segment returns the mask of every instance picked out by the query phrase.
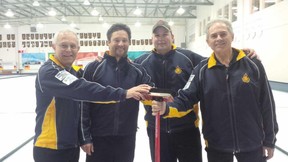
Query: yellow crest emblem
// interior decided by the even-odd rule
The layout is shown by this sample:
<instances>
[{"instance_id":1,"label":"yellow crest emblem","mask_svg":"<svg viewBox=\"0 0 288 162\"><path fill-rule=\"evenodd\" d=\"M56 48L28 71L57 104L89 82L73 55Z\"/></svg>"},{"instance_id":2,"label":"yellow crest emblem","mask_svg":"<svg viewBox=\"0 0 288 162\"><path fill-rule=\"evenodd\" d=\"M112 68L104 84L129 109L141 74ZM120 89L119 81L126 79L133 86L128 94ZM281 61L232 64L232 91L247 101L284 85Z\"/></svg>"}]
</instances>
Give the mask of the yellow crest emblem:
<instances>
[{"instance_id":1,"label":"yellow crest emblem","mask_svg":"<svg viewBox=\"0 0 288 162\"><path fill-rule=\"evenodd\" d=\"M182 72L182 70L178 65L175 69L175 73L177 74L181 74Z\"/></svg>"},{"instance_id":2,"label":"yellow crest emblem","mask_svg":"<svg viewBox=\"0 0 288 162\"><path fill-rule=\"evenodd\" d=\"M242 81L245 83L249 83L250 82L250 78L247 73L245 73L242 78Z\"/></svg>"}]
</instances>

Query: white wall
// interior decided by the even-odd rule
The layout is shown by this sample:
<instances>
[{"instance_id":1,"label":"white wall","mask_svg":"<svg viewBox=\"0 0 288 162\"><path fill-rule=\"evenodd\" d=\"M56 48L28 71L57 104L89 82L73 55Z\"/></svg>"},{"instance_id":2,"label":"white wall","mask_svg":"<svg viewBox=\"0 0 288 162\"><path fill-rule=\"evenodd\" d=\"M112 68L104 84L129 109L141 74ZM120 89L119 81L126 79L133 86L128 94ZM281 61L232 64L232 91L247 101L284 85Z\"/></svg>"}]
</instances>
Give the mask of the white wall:
<instances>
[{"instance_id":1,"label":"white wall","mask_svg":"<svg viewBox=\"0 0 288 162\"><path fill-rule=\"evenodd\" d=\"M269 80L288 83L288 75L283 73L288 70L288 66L287 62L288 56L286 53L286 47L288 40L288 0L285 0L279 3L252 14L247 14L247 8L249 1L247 0L238 0L238 10L241 12L238 16L238 21L233 22L233 26L235 37L233 44L234 47L239 48L247 47L255 49L258 55L259 55L266 70ZM216 18L218 9L233 1L226 0L224 1L214 1L215 5L211 6L200 6L197 11L198 19L187 22L187 27L189 32L188 37L194 33L196 38L192 41L188 39L188 48L205 56L209 56L212 50L207 45L205 40L207 35L200 35L199 24L201 22L208 17L212 19Z\"/></svg>"},{"instance_id":2,"label":"white wall","mask_svg":"<svg viewBox=\"0 0 288 162\"><path fill-rule=\"evenodd\" d=\"M0 48L0 60L3 62L12 62L13 64L17 64L16 63L18 59L17 52L16 48ZM13 34L17 35L17 30L13 30L13 29L6 30L0 27L0 33L2 34L2 38L1 42L10 42L7 39L6 35L9 34Z\"/></svg>"},{"instance_id":3,"label":"white wall","mask_svg":"<svg viewBox=\"0 0 288 162\"><path fill-rule=\"evenodd\" d=\"M243 46L255 48L257 52L260 56L263 63L265 67L269 80L284 82L288 83L288 74L286 74L288 70L288 65L287 61L288 57L287 53L288 37L288 17L285 15L288 15L288 2L287 0L274 6L272 6L256 13L252 16L248 18L244 25L247 26L247 31L246 36L246 40L243 40ZM248 39L248 34L251 36ZM255 35L255 38L251 37Z\"/></svg>"}]
</instances>

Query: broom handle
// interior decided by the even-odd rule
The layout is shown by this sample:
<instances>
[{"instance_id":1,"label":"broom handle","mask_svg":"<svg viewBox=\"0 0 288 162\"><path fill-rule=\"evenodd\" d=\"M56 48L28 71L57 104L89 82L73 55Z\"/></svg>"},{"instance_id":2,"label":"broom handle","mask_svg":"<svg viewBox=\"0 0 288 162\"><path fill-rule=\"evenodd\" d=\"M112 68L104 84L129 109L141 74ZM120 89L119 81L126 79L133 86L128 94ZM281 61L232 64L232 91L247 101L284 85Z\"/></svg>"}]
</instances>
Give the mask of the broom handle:
<instances>
[{"instance_id":1,"label":"broom handle","mask_svg":"<svg viewBox=\"0 0 288 162\"><path fill-rule=\"evenodd\" d=\"M159 111L155 117L155 162L160 162L160 116Z\"/></svg>"}]
</instances>

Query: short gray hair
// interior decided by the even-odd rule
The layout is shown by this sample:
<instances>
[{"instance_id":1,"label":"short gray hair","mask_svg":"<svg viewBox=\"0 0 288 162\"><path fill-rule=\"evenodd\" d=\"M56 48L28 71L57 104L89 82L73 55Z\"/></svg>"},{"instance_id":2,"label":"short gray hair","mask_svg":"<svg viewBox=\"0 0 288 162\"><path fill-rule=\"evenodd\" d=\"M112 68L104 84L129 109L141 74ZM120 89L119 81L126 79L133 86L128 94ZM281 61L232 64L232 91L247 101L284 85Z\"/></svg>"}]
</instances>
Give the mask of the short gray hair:
<instances>
[{"instance_id":1,"label":"short gray hair","mask_svg":"<svg viewBox=\"0 0 288 162\"><path fill-rule=\"evenodd\" d=\"M55 33L54 38L53 36L52 44L56 44L58 40L59 35L64 34L70 33L74 35L75 35L75 36L77 40L77 44L79 45L80 43L77 33L74 32L74 31L67 29L63 30L61 30Z\"/></svg>"},{"instance_id":2,"label":"short gray hair","mask_svg":"<svg viewBox=\"0 0 288 162\"><path fill-rule=\"evenodd\" d=\"M208 34L209 34L208 32L211 26L215 24L216 23L222 23L226 25L228 30L231 34L234 34L231 22L229 20L225 19L215 19L211 21L206 25L206 32L205 30L206 34L206 39L208 39Z\"/></svg>"}]
</instances>

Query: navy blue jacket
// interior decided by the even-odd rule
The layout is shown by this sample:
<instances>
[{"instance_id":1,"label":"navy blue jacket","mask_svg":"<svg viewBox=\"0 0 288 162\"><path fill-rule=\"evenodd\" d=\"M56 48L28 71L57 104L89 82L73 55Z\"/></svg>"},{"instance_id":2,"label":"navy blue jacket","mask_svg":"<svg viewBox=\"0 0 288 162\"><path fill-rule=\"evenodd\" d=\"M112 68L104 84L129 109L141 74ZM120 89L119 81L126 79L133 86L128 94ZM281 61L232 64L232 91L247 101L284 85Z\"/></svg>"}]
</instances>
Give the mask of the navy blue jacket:
<instances>
[{"instance_id":1,"label":"navy blue jacket","mask_svg":"<svg viewBox=\"0 0 288 162\"><path fill-rule=\"evenodd\" d=\"M126 90L120 88L104 87L97 83L88 82L84 79L78 79L79 75L77 75L79 69L71 68L69 71L65 69L57 59L52 56L39 70L36 80L36 99L37 103L36 112L36 124L35 131L34 146L52 149L61 149L74 148L79 146L79 139L78 135L79 131L78 127L79 127L80 114L79 101L83 100L91 102L102 101L106 101L115 102L124 101L126 97Z\"/></svg>"},{"instance_id":2,"label":"navy blue jacket","mask_svg":"<svg viewBox=\"0 0 288 162\"><path fill-rule=\"evenodd\" d=\"M81 106L81 144L91 143L92 137L95 136L116 136L131 135L136 133L137 127L138 116L139 106L139 101L133 99L129 99L124 102L109 102L83 103ZM110 56L106 51L104 58L101 62L95 61L87 65L84 72L84 78L92 82L96 82L101 84L105 86L120 87L125 89L129 89L135 86L142 84L148 84L152 86L154 85L151 82L151 77L147 74L145 70L141 65L130 62L126 57L121 58L118 62L114 57Z\"/></svg>"},{"instance_id":3,"label":"navy blue jacket","mask_svg":"<svg viewBox=\"0 0 288 162\"><path fill-rule=\"evenodd\" d=\"M141 64L145 68L147 72L151 77L154 84L155 82L155 87L161 88L170 89L175 92L176 96L178 94L178 90L183 88L188 80L191 73L195 66L204 58L201 56L189 50L177 48L173 44L173 49L164 55L159 55L155 49L137 58L134 62ZM191 109L179 115L178 118L161 119L161 131L168 132L168 133L182 131L182 130L194 127L198 127L199 120L198 115L198 105L191 105ZM155 118L152 114L151 109L151 102L144 102L145 108L147 112L144 119L148 122L148 128L155 129Z\"/></svg>"},{"instance_id":4,"label":"navy blue jacket","mask_svg":"<svg viewBox=\"0 0 288 162\"><path fill-rule=\"evenodd\" d=\"M219 62L213 54L209 59L204 60L196 67L183 90L180 91L174 102L167 105L168 109L166 117L173 117L179 113L184 112L190 109L190 105L200 102L203 124L203 132L207 147L213 148L218 150L230 152L240 152L251 151L263 146L274 147L276 140L276 134L278 131L278 125L276 121L275 104L269 83L266 76L264 68L259 60L255 59L252 60L245 56L244 51L233 49L234 57L228 68Z\"/></svg>"}]
</instances>

